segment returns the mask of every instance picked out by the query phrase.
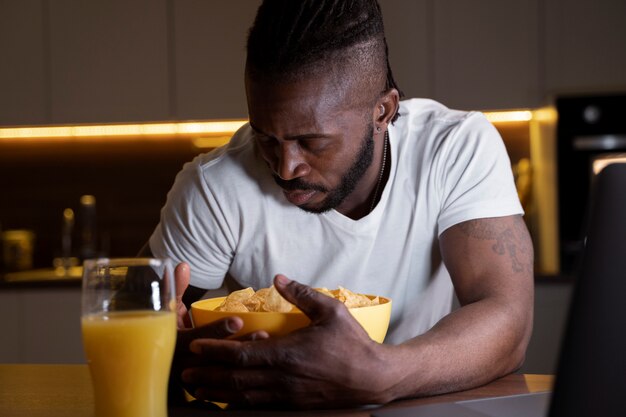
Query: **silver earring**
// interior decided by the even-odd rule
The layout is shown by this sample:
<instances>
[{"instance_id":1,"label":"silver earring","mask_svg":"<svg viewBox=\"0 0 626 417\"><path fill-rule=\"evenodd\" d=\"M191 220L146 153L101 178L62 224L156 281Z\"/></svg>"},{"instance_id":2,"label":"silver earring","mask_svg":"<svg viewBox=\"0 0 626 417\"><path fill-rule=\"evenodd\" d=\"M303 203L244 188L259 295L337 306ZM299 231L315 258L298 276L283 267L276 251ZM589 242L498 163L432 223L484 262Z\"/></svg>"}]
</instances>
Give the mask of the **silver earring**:
<instances>
[{"instance_id":1,"label":"silver earring","mask_svg":"<svg viewBox=\"0 0 626 417\"><path fill-rule=\"evenodd\" d=\"M379 126L376 128L377 132L380 132L381 131L381 127Z\"/></svg>"}]
</instances>

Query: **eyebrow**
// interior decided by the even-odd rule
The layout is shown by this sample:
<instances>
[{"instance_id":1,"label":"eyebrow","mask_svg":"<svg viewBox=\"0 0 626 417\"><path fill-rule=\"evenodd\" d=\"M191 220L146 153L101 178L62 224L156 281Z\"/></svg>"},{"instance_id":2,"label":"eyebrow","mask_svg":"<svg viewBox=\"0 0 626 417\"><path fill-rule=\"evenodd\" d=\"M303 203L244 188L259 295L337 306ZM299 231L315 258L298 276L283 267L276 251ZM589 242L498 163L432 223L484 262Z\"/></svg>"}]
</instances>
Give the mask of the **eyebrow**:
<instances>
[{"instance_id":1,"label":"eyebrow","mask_svg":"<svg viewBox=\"0 0 626 417\"><path fill-rule=\"evenodd\" d=\"M284 140L303 140L321 138L332 138L333 136L328 134L320 133L305 133L303 134L293 135L289 135L285 136ZM266 133L259 129L250 122L250 127L257 133L269 137L274 137Z\"/></svg>"}]
</instances>

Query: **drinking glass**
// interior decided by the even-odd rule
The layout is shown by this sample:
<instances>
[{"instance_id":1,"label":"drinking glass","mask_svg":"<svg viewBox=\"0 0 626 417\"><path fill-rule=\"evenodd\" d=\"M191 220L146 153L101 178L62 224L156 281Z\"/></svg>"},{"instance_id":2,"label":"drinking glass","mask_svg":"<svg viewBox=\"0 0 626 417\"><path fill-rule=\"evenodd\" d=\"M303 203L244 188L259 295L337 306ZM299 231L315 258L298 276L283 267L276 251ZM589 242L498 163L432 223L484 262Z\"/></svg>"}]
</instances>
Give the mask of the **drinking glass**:
<instances>
[{"instance_id":1,"label":"drinking glass","mask_svg":"<svg viewBox=\"0 0 626 417\"><path fill-rule=\"evenodd\" d=\"M174 280L172 262L167 259L143 258L85 260L82 287L82 327L83 343L94 389L96 417L167 417L167 390L170 368L175 346L176 334L176 308Z\"/></svg>"}]
</instances>

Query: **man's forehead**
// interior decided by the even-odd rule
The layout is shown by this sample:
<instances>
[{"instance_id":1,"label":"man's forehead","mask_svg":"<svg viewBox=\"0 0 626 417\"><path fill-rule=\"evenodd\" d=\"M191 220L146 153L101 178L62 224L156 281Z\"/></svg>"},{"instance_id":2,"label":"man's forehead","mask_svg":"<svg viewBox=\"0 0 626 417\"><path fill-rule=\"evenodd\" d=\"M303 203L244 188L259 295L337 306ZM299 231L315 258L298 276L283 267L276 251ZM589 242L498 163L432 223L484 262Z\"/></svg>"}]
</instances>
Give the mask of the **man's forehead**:
<instances>
[{"instance_id":1,"label":"man's forehead","mask_svg":"<svg viewBox=\"0 0 626 417\"><path fill-rule=\"evenodd\" d=\"M261 87L251 89L252 95L249 99L249 113L251 126L258 132L266 135L280 137L286 139L308 135L315 136L332 136L350 129L358 128L364 119L365 109L340 100L337 96L333 94L331 88L322 88L284 87L272 86L271 88Z\"/></svg>"},{"instance_id":2,"label":"man's forehead","mask_svg":"<svg viewBox=\"0 0 626 417\"><path fill-rule=\"evenodd\" d=\"M352 79L331 74L322 74L294 80L285 81L269 79L258 79L246 78L246 91L248 98L249 113L251 118L259 117L259 113L270 113L310 120L313 116L319 117L347 112L364 112L372 105L376 95L362 86L358 80Z\"/></svg>"}]
</instances>

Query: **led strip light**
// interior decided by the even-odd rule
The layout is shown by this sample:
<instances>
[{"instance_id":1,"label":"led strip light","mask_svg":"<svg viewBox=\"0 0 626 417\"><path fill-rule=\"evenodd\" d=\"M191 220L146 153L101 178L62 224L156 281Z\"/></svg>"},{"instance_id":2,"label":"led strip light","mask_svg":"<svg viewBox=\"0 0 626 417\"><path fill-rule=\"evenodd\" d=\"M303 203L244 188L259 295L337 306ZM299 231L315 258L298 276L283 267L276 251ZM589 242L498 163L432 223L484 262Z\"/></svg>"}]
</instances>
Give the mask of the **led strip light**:
<instances>
[{"instance_id":1,"label":"led strip light","mask_svg":"<svg viewBox=\"0 0 626 417\"><path fill-rule=\"evenodd\" d=\"M229 121L204 121L165 123L85 125L65 126L0 127L0 140L44 140L114 138L150 139L163 138L167 139L178 138L191 138L206 145L217 143L226 143L231 135L247 121L243 120L233 120ZM556 117L554 110L548 109L501 111L484 112L487 119L494 124L513 122L526 122L536 119L552 119Z\"/></svg>"}]
</instances>

